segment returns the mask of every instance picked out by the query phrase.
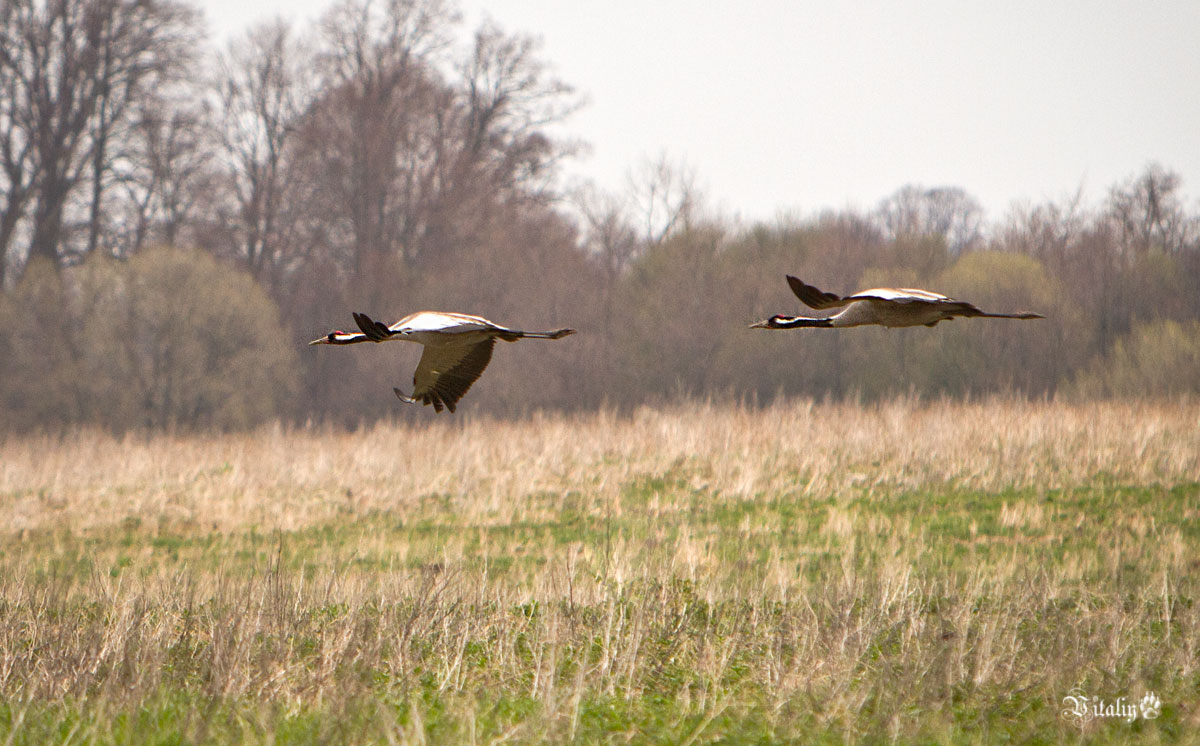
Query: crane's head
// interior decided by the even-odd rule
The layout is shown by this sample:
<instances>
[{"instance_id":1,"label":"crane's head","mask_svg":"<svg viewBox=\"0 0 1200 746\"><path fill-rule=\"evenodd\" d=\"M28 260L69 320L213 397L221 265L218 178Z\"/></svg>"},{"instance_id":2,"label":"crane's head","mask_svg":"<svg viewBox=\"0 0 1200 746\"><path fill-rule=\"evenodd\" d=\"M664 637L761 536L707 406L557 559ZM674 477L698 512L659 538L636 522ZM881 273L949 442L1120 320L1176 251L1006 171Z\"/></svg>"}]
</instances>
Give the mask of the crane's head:
<instances>
[{"instance_id":1,"label":"crane's head","mask_svg":"<svg viewBox=\"0 0 1200 746\"><path fill-rule=\"evenodd\" d=\"M777 314L765 320L751 324L749 328L770 329L776 329L781 328L781 322L789 319L790 317Z\"/></svg>"},{"instance_id":2,"label":"crane's head","mask_svg":"<svg viewBox=\"0 0 1200 746\"><path fill-rule=\"evenodd\" d=\"M328 344L338 345L341 344L350 344L366 340L364 335L360 333L349 333L339 330L335 330L322 337L314 340L308 343L309 345Z\"/></svg>"}]
</instances>

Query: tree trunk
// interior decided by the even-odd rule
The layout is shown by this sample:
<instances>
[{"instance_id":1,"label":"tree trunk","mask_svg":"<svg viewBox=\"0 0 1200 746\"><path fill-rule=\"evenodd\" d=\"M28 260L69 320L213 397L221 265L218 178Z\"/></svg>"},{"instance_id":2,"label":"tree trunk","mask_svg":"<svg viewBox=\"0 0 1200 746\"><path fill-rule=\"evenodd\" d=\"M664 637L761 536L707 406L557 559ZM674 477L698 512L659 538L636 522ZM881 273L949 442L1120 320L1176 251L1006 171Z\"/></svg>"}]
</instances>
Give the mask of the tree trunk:
<instances>
[{"instance_id":1,"label":"tree trunk","mask_svg":"<svg viewBox=\"0 0 1200 746\"><path fill-rule=\"evenodd\" d=\"M60 268L59 251L61 238L63 209L68 187L57 179L47 179L42 185L34 215L34 229L29 256L30 260L40 257L51 261L56 270Z\"/></svg>"}]
</instances>

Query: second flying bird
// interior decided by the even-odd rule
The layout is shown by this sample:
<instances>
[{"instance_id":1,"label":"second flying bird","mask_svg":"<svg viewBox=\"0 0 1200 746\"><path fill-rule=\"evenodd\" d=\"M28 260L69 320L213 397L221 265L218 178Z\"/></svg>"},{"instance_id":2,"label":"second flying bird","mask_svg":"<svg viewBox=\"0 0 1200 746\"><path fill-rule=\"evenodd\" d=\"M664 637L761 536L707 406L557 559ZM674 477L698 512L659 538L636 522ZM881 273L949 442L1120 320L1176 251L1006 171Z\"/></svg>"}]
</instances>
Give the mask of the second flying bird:
<instances>
[{"instance_id":1,"label":"second flying bird","mask_svg":"<svg viewBox=\"0 0 1200 746\"><path fill-rule=\"evenodd\" d=\"M812 317L776 315L751 325L751 328L778 329L807 328L833 328L869 325L881 325L886 327L935 326L938 322L956 317L979 317L1021 319L1036 319L1045 317L1035 313L995 313L983 311L970 303L925 290L905 288L876 288L845 296L824 292L788 274L787 280L795 295L809 307L819 310L842 308L839 313L828 317Z\"/></svg>"}]
</instances>

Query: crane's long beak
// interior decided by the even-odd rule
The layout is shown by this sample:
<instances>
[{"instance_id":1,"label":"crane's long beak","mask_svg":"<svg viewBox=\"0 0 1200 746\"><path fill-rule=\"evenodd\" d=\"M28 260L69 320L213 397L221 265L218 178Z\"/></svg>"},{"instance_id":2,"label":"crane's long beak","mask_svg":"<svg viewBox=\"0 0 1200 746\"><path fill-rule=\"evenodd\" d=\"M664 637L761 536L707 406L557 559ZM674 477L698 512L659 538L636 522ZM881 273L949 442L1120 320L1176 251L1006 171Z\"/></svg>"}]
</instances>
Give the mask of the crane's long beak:
<instances>
[{"instance_id":1,"label":"crane's long beak","mask_svg":"<svg viewBox=\"0 0 1200 746\"><path fill-rule=\"evenodd\" d=\"M308 343L308 345L329 344L335 344L335 340L338 335L345 334L340 331L335 331L327 334Z\"/></svg>"},{"instance_id":2,"label":"crane's long beak","mask_svg":"<svg viewBox=\"0 0 1200 746\"><path fill-rule=\"evenodd\" d=\"M748 328L757 329L768 329L772 328L770 325L770 319L766 319L752 324Z\"/></svg>"}]
</instances>

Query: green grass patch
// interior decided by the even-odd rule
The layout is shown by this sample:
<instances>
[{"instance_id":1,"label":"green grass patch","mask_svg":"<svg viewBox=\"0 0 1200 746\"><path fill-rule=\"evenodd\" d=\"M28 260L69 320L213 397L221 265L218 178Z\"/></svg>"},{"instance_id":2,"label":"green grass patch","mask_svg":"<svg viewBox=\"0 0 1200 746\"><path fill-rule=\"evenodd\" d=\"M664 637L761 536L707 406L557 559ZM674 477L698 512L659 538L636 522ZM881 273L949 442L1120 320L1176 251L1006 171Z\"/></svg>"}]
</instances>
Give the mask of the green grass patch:
<instances>
[{"instance_id":1,"label":"green grass patch","mask_svg":"<svg viewBox=\"0 0 1200 746\"><path fill-rule=\"evenodd\" d=\"M132 520L107 529L30 531L5 543L0 553L0 743L381 743L398 742L631 743L1056 743L1197 742L1191 717L1200 683L1193 655L1200 642L1195 561L1200 485L1126 486L1105 479L1066 490L868 490L809 499L797 493L727 497L678 465L665 474L638 478L604 500L585 492L525 495L513 521L466 510L448 496L428 496L399 509L285 532L255 528L217 533ZM1097 719L1080 728L1062 715L1062 699L1074 686L1110 700L1156 691L1165 705L1155 720Z\"/></svg>"}]
</instances>

